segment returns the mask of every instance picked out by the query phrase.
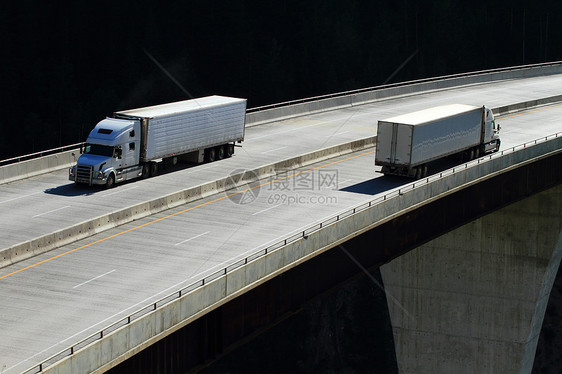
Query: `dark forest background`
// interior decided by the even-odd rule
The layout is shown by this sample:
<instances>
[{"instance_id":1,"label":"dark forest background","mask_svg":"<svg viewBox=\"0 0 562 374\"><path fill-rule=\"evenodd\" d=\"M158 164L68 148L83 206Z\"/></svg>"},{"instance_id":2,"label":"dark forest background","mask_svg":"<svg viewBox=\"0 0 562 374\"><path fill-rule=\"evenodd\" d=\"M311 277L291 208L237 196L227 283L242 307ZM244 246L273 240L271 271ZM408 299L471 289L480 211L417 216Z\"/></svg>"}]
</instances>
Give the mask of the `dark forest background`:
<instances>
[{"instance_id":1,"label":"dark forest background","mask_svg":"<svg viewBox=\"0 0 562 374\"><path fill-rule=\"evenodd\" d=\"M0 89L2 113L0 120L0 159L83 141L95 123L114 111L215 94L247 98L250 107L383 84L392 76L389 83L484 69L562 60L562 4L559 0L541 1L500 0L496 1L411 0L235 1L164 1L150 0L128 1L20 1L0 2ZM155 62L165 68L184 89L180 89ZM392 75L406 61L404 67Z\"/></svg>"}]
</instances>

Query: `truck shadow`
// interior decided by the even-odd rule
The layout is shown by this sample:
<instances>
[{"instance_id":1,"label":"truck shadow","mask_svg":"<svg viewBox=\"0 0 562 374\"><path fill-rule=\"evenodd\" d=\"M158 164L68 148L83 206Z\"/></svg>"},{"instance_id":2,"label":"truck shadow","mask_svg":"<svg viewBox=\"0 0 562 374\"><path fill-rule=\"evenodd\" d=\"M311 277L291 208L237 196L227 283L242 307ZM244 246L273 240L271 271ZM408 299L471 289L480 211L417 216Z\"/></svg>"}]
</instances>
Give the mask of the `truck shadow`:
<instances>
[{"instance_id":1,"label":"truck shadow","mask_svg":"<svg viewBox=\"0 0 562 374\"><path fill-rule=\"evenodd\" d=\"M112 190L108 190L103 186L95 185L91 186L80 184L76 184L73 182L69 182L68 184L62 185L54 188L46 189L44 193L53 195L71 197L93 195L102 192L107 192ZM203 164L199 164L185 161L179 161L176 165L170 166L166 166L160 165L158 172L158 176L191 168ZM120 187L139 182L143 179L140 178L134 179L119 183L113 190L117 191Z\"/></svg>"},{"instance_id":2,"label":"truck shadow","mask_svg":"<svg viewBox=\"0 0 562 374\"><path fill-rule=\"evenodd\" d=\"M405 184L409 183L411 180L407 178L398 177L394 176L386 176L380 175L379 177L375 178L340 189L340 191L364 194L371 195L375 195L387 191Z\"/></svg>"},{"instance_id":3,"label":"truck shadow","mask_svg":"<svg viewBox=\"0 0 562 374\"><path fill-rule=\"evenodd\" d=\"M377 177L363 182L340 189L341 191L371 195L375 195L405 185L416 182L416 180L412 178L396 176L385 176L378 172L374 172ZM428 164L428 176L434 175L444 171L465 164L455 157L450 158L446 158L434 161Z\"/></svg>"},{"instance_id":4,"label":"truck shadow","mask_svg":"<svg viewBox=\"0 0 562 374\"><path fill-rule=\"evenodd\" d=\"M70 197L83 196L93 195L94 194L103 191L103 188L99 188L98 186L77 185L73 182L68 183L68 184L60 186L54 188L46 189L44 192L47 194Z\"/></svg>"}]
</instances>

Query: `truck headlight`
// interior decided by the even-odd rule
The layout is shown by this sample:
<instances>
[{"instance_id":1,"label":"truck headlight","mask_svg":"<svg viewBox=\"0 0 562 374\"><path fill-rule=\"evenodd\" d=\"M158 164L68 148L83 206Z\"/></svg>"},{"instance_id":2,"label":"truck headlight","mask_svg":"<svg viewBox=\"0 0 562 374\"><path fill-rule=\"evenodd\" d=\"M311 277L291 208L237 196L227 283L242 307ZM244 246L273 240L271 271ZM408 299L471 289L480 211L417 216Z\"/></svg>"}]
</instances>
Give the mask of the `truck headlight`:
<instances>
[{"instance_id":1,"label":"truck headlight","mask_svg":"<svg viewBox=\"0 0 562 374\"><path fill-rule=\"evenodd\" d=\"M75 171L75 167L71 167L70 169L69 167L69 175L72 176L74 175Z\"/></svg>"},{"instance_id":2,"label":"truck headlight","mask_svg":"<svg viewBox=\"0 0 562 374\"><path fill-rule=\"evenodd\" d=\"M97 178L98 179L103 179L105 175L105 173L101 171L98 171Z\"/></svg>"}]
</instances>

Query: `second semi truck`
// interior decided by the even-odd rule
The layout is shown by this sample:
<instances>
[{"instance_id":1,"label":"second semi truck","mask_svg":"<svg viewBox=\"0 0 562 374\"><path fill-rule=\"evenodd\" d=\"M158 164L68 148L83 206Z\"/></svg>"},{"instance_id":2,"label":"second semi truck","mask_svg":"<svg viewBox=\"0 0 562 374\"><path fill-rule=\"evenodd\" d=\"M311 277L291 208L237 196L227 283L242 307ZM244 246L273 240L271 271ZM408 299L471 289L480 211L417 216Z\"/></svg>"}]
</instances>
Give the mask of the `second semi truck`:
<instances>
[{"instance_id":1,"label":"second semi truck","mask_svg":"<svg viewBox=\"0 0 562 374\"><path fill-rule=\"evenodd\" d=\"M500 144L499 132L500 127L495 121L492 111L485 106L472 106L460 104L455 104L436 107L383 120L378 122L375 159L375 165L382 166L381 172L387 175L397 175L418 178L426 177L428 170L428 162L455 154L466 160L476 158L483 154L499 150Z\"/></svg>"},{"instance_id":2,"label":"second semi truck","mask_svg":"<svg viewBox=\"0 0 562 374\"><path fill-rule=\"evenodd\" d=\"M118 112L98 123L90 133L76 165L69 170L69 179L78 183L104 185L110 189L116 183L138 177L146 178L157 173L158 163L162 161L175 164L179 156L195 162L212 161L232 156L234 149L234 142L243 142L245 131L246 100L242 99L218 96L211 96L202 98Z\"/></svg>"}]
</instances>

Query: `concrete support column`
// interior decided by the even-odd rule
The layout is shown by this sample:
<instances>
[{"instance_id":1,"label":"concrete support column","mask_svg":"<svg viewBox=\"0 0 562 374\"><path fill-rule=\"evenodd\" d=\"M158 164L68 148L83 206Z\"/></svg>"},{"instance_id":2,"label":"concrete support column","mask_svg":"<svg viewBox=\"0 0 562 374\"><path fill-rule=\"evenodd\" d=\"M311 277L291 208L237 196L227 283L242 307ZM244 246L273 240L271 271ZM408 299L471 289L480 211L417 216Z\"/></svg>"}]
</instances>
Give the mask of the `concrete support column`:
<instances>
[{"instance_id":1,"label":"concrete support column","mask_svg":"<svg viewBox=\"0 0 562 374\"><path fill-rule=\"evenodd\" d=\"M562 253L562 186L558 186L522 200L469 223L423 245L381 267L381 272L386 291L394 337L399 373L531 373L538 339L551 289L558 270ZM489 191L498 194L502 191Z\"/></svg>"}]
</instances>

